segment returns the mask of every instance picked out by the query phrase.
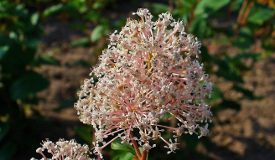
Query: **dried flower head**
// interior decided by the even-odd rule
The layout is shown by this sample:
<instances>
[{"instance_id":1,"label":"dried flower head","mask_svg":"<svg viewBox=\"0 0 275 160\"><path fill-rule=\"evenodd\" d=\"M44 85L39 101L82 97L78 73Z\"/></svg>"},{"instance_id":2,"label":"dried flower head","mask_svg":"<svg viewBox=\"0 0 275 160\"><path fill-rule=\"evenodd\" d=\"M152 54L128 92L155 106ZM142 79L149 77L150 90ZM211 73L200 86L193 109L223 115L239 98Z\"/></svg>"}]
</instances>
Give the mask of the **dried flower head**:
<instances>
[{"instance_id":1,"label":"dried flower head","mask_svg":"<svg viewBox=\"0 0 275 160\"><path fill-rule=\"evenodd\" d=\"M95 148L96 152L100 154L100 150L110 143L115 139L119 137L125 142L130 143L130 132L138 128L140 136L134 138L147 150L153 148L149 144L149 140L161 139L166 143L170 153L177 149L176 142L168 141L161 137L161 132L165 129L172 129L174 132L174 137L179 137L182 133L199 134L199 137L204 136L208 133L207 124L204 128L198 124L202 122L206 123L210 121L211 114L210 107L204 101L211 93L213 89L212 82L207 81L209 77L204 71L203 66L197 59L199 56L201 44L193 35L187 34L184 30L184 26L182 21L175 21L170 13L166 13L160 14L158 20L154 22L148 9L139 9L134 15L140 16L141 20L136 20L128 19L126 24L118 34L117 31L110 35L110 45L105 49L100 57L100 64L93 69L91 74L93 78L85 80L80 92L78 93L79 99L74 108L78 111L79 118L83 123L94 125L96 140ZM176 118L179 122L178 127L164 126L159 124L159 120L167 114ZM116 134L115 138L107 143L103 140L112 135ZM98 145L102 142L103 146Z\"/></svg>"},{"instance_id":2,"label":"dried flower head","mask_svg":"<svg viewBox=\"0 0 275 160\"><path fill-rule=\"evenodd\" d=\"M47 139L46 141L43 141L42 146L37 149L36 152L42 155L44 157L40 159L43 160L48 160L46 159L53 160L92 160L89 156L90 153L89 148L87 145L81 145L75 142L75 140L66 141L63 139L61 139L55 143L52 142ZM51 158L47 158L43 153L43 152L46 148L47 152L51 154L52 156ZM31 160L36 160L35 158L31 158Z\"/></svg>"}]
</instances>

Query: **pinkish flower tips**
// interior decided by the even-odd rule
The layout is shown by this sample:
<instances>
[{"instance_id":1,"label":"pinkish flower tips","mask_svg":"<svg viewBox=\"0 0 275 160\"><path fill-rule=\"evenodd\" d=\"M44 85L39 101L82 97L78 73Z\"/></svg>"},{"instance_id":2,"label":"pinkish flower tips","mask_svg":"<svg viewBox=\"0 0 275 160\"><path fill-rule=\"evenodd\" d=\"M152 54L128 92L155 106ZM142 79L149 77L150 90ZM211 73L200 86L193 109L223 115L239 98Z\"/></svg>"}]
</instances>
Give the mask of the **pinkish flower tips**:
<instances>
[{"instance_id":1,"label":"pinkish flower tips","mask_svg":"<svg viewBox=\"0 0 275 160\"><path fill-rule=\"evenodd\" d=\"M42 157L41 160L45 160L49 159L54 160L92 160L89 156L90 153L88 145L81 145L75 142L75 140L66 141L63 139L61 139L55 143L52 142L47 139L46 141L43 141L42 146L37 149L36 152L42 155L43 159ZM43 153L44 149L45 150L52 155L50 158L47 158ZM36 160L35 158L31 158L31 160Z\"/></svg>"},{"instance_id":2,"label":"pinkish flower tips","mask_svg":"<svg viewBox=\"0 0 275 160\"><path fill-rule=\"evenodd\" d=\"M97 153L103 148L110 143L103 141L110 136L115 136L115 138L121 138L123 142L130 143L129 133L134 129L138 129L140 134L139 137L133 137L141 144L145 150L148 150L156 145L149 145L149 141L160 138L166 143L170 153L177 149L176 143L162 139L161 132L165 129L170 129L174 130L174 137L181 136L182 133L199 134L199 137L204 136L208 133L207 125L201 128L200 123L204 123L211 122L210 118L212 114L210 110L210 106L204 102L210 95L213 89L212 82L208 81L208 75L204 72L203 65L197 59L199 56L201 44L194 36L185 32L182 21L175 21L169 12L160 14L157 21L152 21L153 17L148 9L139 9L135 14L140 16L141 20L136 20L128 19L126 24L119 33L117 31L110 35L110 45L104 50L99 58L101 63L94 68L91 74L93 77L97 77L97 83L94 78L85 80L81 90L78 94L79 99L75 106L79 116L80 121L86 124L92 124L95 130ZM176 118L181 124L176 128L169 126L164 126L159 124L160 119L168 114Z\"/></svg>"}]
</instances>

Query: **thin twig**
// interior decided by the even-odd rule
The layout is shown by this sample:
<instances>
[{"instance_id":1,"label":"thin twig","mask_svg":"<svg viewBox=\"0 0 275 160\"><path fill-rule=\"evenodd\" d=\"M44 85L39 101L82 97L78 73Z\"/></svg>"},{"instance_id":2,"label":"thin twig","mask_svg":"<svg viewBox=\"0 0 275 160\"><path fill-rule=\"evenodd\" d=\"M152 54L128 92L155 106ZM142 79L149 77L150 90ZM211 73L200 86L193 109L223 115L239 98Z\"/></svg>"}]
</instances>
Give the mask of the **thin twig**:
<instances>
[{"instance_id":1,"label":"thin twig","mask_svg":"<svg viewBox=\"0 0 275 160\"><path fill-rule=\"evenodd\" d=\"M169 4L170 10L172 13L174 9L173 3L173 0L169 0Z\"/></svg>"},{"instance_id":2,"label":"thin twig","mask_svg":"<svg viewBox=\"0 0 275 160\"><path fill-rule=\"evenodd\" d=\"M255 3L254 1L252 2L250 2L245 12L240 24L243 25L245 22L251 10Z\"/></svg>"},{"instance_id":3,"label":"thin twig","mask_svg":"<svg viewBox=\"0 0 275 160\"><path fill-rule=\"evenodd\" d=\"M240 24L240 22L243 16L243 14L246 8L248 1L249 0L245 0L243 3L238 16L237 19L237 23Z\"/></svg>"}]
</instances>

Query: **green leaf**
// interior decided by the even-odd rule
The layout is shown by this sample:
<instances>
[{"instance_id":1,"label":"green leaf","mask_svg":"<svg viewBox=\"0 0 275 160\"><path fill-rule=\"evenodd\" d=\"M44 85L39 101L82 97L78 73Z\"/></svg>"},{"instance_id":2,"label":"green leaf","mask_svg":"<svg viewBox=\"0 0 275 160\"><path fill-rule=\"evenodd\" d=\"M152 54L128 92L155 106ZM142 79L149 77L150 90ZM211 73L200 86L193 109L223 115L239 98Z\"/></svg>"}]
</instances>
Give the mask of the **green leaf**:
<instances>
[{"instance_id":1,"label":"green leaf","mask_svg":"<svg viewBox=\"0 0 275 160\"><path fill-rule=\"evenodd\" d=\"M92 31L91 36L91 41L94 42L98 41L101 37L106 35L108 32L108 28L106 26L102 25L99 25Z\"/></svg>"},{"instance_id":2,"label":"green leaf","mask_svg":"<svg viewBox=\"0 0 275 160\"><path fill-rule=\"evenodd\" d=\"M86 143L91 144L93 140L92 134L92 130L91 126L79 127L81 126L76 126L75 129L76 134L82 138Z\"/></svg>"},{"instance_id":3,"label":"green leaf","mask_svg":"<svg viewBox=\"0 0 275 160\"><path fill-rule=\"evenodd\" d=\"M0 19L5 18L10 18L12 15L8 13L2 13L4 12L0 13Z\"/></svg>"},{"instance_id":4,"label":"green leaf","mask_svg":"<svg viewBox=\"0 0 275 160\"><path fill-rule=\"evenodd\" d=\"M240 33L237 35L244 37L250 38L253 39L254 37L253 33L251 29L247 27L241 27L240 29Z\"/></svg>"},{"instance_id":5,"label":"green leaf","mask_svg":"<svg viewBox=\"0 0 275 160\"><path fill-rule=\"evenodd\" d=\"M170 9L169 5L164 4L160 3L145 3L145 6L148 7L152 7L153 8L153 12L155 13L159 13L157 14L169 11Z\"/></svg>"},{"instance_id":6,"label":"green leaf","mask_svg":"<svg viewBox=\"0 0 275 160\"><path fill-rule=\"evenodd\" d=\"M42 17L47 17L60 11L64 9L64 5L62 4L59 4L52 6L44 10L42 14Z\"/></svg>"},{"instance_id":7,"label":"green leaf","mask_svg":"<svg viewBox=\"0 0 275 160\"><path fill-rule=\"evenodd\" d=\"M89 10L87 14L82 18L85 20L94 21L98 21L99 20L101 16L101 12L97 12L96 10Z\"/></svg>"},{"instance_id":8,"label":"green leaf","mask_svg":"<svg viewBox=\"0 0 275 160\"><path fill-rule=\"evenodd\" d=\"M76 61L74 64L73 62L73 66L82 65L80 66L90 67L94 65L96 63L94 61L80 60Z\"/></svg>"},{"instance_id":9,"label":"green leaf","mask_svg":"<svg viewBox=\"0 0 275 160\"><path fill-rule=\"evenodd\" d=\"M35 26L38 22L39 18L39 14L38 13L34 13L33 15L32 13L31 20L31 24Z\"/></svg>"},{"instance_id":10,"label":"green leaf","mask_svg":"<svg viewBox=\"0 0 275 160\"><path fill-rule=\"evenodd\" d=\"M0 126L0 143L7 134L9 130L9 126L8 123L2 123L1 121Z\"/></svg>"},{"instance_id":11,"label":"green leaf","mask_svg":"<svg viewBox=\"0 0 275 160\"><path fill-rule=\"evenodd\" d=\"M210 103L217 102L217 101L222 99L223 97L223 95L219 88L215 85L213 86L214 88L214 90L211 95L211 98L205 100L206 103Z\"/></svg>"},{"instance_id":12,"label":"green leaf","mask_svg":"<svg viewBox=\"0 0 275 160\"><path fill-rule=\"evenodd\" d=\"M119 150L132 153L132 154L136 156L136 153L134 147L128 144L129 143L124 143L120 144L122 143L118 141L120 140L117 140L111 143L111 148L115 150Z\"/></svg>"},{"instance_id":13,"label":"green leaf","mask_svg":"<svg viewBox=\"0 0 275 160\"><path fill-rule=\"evenodd\" d=\"M228 100L224 100L220 105L219 111L220 110L221 110L229 108L234 109L238 111L241 109L241 105L238 103L234 101Z\"/></svg>"},{"instance_id":14,"label":"green leaf","mask_svg":"<svg viewBox=\"0 0 275 160\"><path fill-rule=\"evenodd\" d=\"M85 38L82 38L72 42L70 46L72 47L85 46L89 46L90 41L89 40L86 36Z\"/></svg>"},{"instance_id":15,"label":"green leaf","mask_svg":"<svg viewBox=\"0 0 275 160\"><path fill-rule=\"evenodd\" d=\"M253 99L255 98L253 91L251 91L249 90L236 85L235 84L232 88L232 89L237 91L243 93L244 98Z\"/></svg>"},{"instance_id":16,"label":"green leaf","mask_svg":"<svg viewBox=\"0 0 275 160\"><path fill-rule=\"evenodd\" d=\"M233 39L232 43L234 46L239 48L245 50L249 48L250 48L250 47L253 43L253 41L249 38L243 36L239 36L234 40Z\"/></svg>"},{"instance_id":17,"label":"green leaf","mask_svg":"<svg viewBox=\"0 0 275 160\"><path fill-rule=\"evenodd\" d=\"M94 9L98 9L103 8L108 5L108 1L97 1L93 4L92 8Z\"/></svg>"},{"instance_id":18,"label":"green leaf","mask_svg":"<svg viewBox=\"0 0 275 160\"><path fill-rule=\"evenodd\" d=\"M275 12L275 9L271 8L266 7L268 6L264 6L257 4L259 5L255 5L252 9L247 19L248 22L251 23L259 25L261 25L266 21L272 18Z\"/></svg>"},{"instance_id":19,"label":"green leaf","mask_svg":"<svg viewBox=\"0 0 275 160\"><path fill-rule=\"evenodd\" d=\"M112 160L136 160L133 158L134 156L132 153L128 152L122 152L124 153L119 153L115 155L112 155L113 159L112 157Z\"/></svg>"},{"instance_id":20,"label":"green leaf","mask_svg":"<svg viewBox=\"0 0 275 160\"><path fill-rule=\"evenodd\" d=\"M217 76L222 77L226 79L231 81L243 83L244 82L241 76L241 72L240 68L236 68L235 65L235 64L239 62L235 62L240 60L237 60L239 59L233 58L226 56L226 59L223 60L219 59L214 59L219 67L219 69L216 73ZM244 69L246 69L245 68L241 68ZM243 65L241 66L243 67Z\"/></svg>"},{"instance_id":21,"label":"green leaf","mask_svg":"<svg viewBox=\"0 0 275 160\"><path fill-rule=\"evenodd\" d=\"M207 31L207 24L206 20L201 17L203 16L196 16L192 23L191 24L189 30L189 32L195 35L199 38L200 38L204 37Z\"/></svg>"},{"instance_id":22,"label":"green leaf","mask_svg":"<svg viewBox=\"0 0 275 160\"><path fill-rule=\"evenodd\" d=\"M75 101L76 103L78 99L74 98L72 99L67 100L62 103L61 104L58 108L54 109L55 111L59 111L66 108L73 108Z\"/></svg>"},{"instance_id":23,"label":"green leaf","mask_svg":"<svg viewBox=\"0 0 275 160\"><path fill-rule=\"evenodd\" d=\"M28 40L28 41L24 43L27 47L34 49L36 49L38 45L42 42L41 40L33 39L32 40Z\"/></svg>"},{"instance_id":24,"label":"green leaf","mask_svg":"<svg viewBox=\"0 0 275 160\"><path fill-rule=\"evenodd\" d=\"M198 144L199 140L197 135L192 135L186 134L182 136L183 141L186 143L188 149L189 148L193 150L195 150Z\"/></svg>"},{"instance_id":25,"label":"green leaf","mask_svg":"<svg viewBox=\"0 0 275 160\"><path fill-rule=\"evenodd\" d=\"M12 83L10 89L11 98L14 100L21 99L25 99L30 96L48 87L49 83L43 76L35 72L30 72L23 76Z\"/></svg>"},{"instance_id":26,"label":"green leaf","mask_svg":"<svg viewBox=\"0 0 275 160\"><path fill-rule=\"evenodd\" d=\"M55 59L54 59L52 55L47 55L43 56L39 56L37 60L38 63L41 64L52 65L56 66L60 66L60 61Z\"/></svg>"},{"instance_id":27,"label":"green leaf","mask_svg":"<svg viewBox=\"0 0 275 160\"><path fill-rule=\"evenodd\" d=\"M230 0L203 0L199 2L196 7L194 12L195 12L196 15L200 15L204 18L206 18L213 14L213 13L217 11L223 7L230 3Z\"/></svg>"},{"instance_id":28,"label":"green leaf","mask_svg":"<svg viewBox=\"0 0 275 160\"><path fill-rule=\"evenodd\" d=\"M0 62L2 59L9 49L9 46L1 46L0 49Z\"/></svg>"},{"instance_id":29,"label":"green leaf","mask_svg":"<svg viewBox=\"0 0 275 160\"><path fill-rule=\"evenodd\" d=\"M69 28L76 30L79 30L84 31L88 29L88 27L86 25L82 24L69 24Z\"/></svg>"},{"instance_id":30,"label":"green leaf","mask_svg":"<svg viewBox=\"0 0 275 160\"><path fill-rule=\"evenodd\" d=\"M17 149L16 144L15 144L11 142L7 142L3 144L1 144L0 151L0 159L3 160L12 160L13 157Z\"/></svg>"}]
</instances>

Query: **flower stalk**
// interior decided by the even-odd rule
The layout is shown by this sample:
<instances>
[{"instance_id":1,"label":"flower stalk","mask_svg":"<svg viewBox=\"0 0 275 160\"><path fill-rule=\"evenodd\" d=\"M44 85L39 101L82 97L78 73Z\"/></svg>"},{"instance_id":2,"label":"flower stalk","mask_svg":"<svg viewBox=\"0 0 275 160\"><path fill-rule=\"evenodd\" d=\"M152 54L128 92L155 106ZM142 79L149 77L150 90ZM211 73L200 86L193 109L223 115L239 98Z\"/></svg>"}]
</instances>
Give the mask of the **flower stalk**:
<instances>
[{"instance_id":1,"label":"flower stalk","mask_svg":"<svg viewBox=\"0 0 275 160\"><path fill-rule=\"evenodd\" d=\"M136 152L138 160L141 160L142 155L141 154L139 150L139 148L137 142L133 139L134 137L132 132L130 132L130 135L131 141L133 144L133 146Z\"/></svg>"}]
</instances>

